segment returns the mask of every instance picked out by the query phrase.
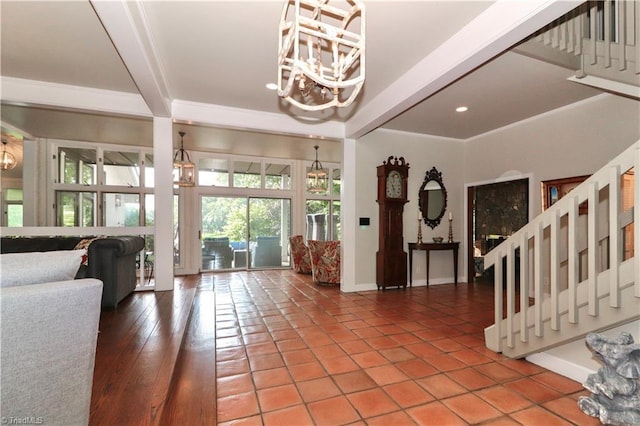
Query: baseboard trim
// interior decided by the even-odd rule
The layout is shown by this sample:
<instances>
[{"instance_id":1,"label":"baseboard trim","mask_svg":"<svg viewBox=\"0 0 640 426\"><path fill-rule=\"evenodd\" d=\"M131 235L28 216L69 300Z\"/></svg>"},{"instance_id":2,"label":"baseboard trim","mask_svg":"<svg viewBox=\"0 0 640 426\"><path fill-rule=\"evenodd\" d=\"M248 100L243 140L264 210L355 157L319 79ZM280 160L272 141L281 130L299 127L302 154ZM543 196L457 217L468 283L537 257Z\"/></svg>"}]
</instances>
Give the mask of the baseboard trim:
<instances>
[{"instance_id":1,"label":"baseboard trim","mask_svg":"<svg viewBox=\"0 0 640 426\"><path fill-rule=\"evenodd\" d=\"M527 356L526 359L530 362L578 382L582 383L586 382L588 376L596 372L586 367L556 356L546 353L537 353Z\"/></svg>"}]
</instances>

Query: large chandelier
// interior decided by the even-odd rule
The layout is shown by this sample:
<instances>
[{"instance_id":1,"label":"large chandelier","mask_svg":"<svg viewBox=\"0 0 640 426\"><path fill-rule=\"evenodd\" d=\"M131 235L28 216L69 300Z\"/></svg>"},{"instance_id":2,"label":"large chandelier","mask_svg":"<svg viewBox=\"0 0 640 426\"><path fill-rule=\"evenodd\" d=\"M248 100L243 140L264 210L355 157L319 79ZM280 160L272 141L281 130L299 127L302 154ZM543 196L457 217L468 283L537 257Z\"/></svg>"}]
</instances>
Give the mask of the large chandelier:
<instances>
[{"instance_id":1,"label":"large chandelier","mask_svg":"<svg viewBox=\"0 0 640 426\"><path fill-rule=\"evenodd\" d=\"M306 183L307 181L307 192L314 193L318 194L327 192L328 172L323 167L321 163L318 159L318 150L319 146L315 144L315 161L311 165L307 172Z\"/></svg>"},{"instance_id":2,"label":"large chandelier","mask_svg":"<svg viewBox=\"0 0 640 426\"><path fill-rule=\"evenodd\" d=\"M287 0L282 12L279 35L278 80L278 94L292 104L304 110L314 111L334 107L346 107L352 103L360 91L365 79L365 9L362 0Z\"/></svg>"},{"instance_id":3,"label":"large chandelier","mask_svg":"<svg viewBox=\"0 0 640 426\"><path fill-rule=\"evenodd\" d=\"M8 170L12 169L16 167L17 163L15 156L6 150L7 141L5 137L3 136L1 141L3 146L2 151L0 154L0 170Z\"/></svg>"},{"instance_id":4,"label":"large chandelier","mask_svg":"<svg viewBox=\"0 0 640 426\"><path fill-rule=\"evenodd\" d=\"M173 175L174 185L185 187L195 186L194 171L195 173L195 164L191 162L189 154L183 149L183 138L186 133L180 130L179 134L181 138L180 149L175 152L173 163Z\"/></svg>"}]
</instances>

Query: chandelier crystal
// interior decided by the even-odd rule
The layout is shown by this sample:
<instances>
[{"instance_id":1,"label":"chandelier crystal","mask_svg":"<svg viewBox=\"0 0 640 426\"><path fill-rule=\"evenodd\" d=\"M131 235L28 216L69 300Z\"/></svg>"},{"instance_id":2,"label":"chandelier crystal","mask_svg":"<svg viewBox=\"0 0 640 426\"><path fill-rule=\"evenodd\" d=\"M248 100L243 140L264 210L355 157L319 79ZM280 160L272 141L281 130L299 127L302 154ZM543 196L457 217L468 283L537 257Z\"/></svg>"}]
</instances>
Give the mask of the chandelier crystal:
<instances>
[{"instance_id":1,"label":"chandelier crystal","mask_svg":"<svg viewBox=\"0 0 640 426\"><path fill-rule=\"evenodd\" d=\"M314 194L326 193L327 189L328 177L328 172L323 167L321 163L318 159L318 150L319 146L315 144L315 161L311 165L307 172L306 180L307 182L307 191Z\"/></svg>"},{"instance_id":2,"label":"chandelier crystal","mask_svg":"<svg viewBox=\"0 0 640 426\"><path fill-rule=\"evenodd\" d=\"M195 164L191 162L189 154L183 149L183 138L186 133L180 130L179 134L181 138L180 149L175 152L173 163L173 176L174 184L183 187L190 187L195 186L195 181L194 177L195 169Z\"/></svg>"},{"instance_id":3,"label":"chandelier crystal","mask_svg":"<svg viewBox=\"0 0 640 426\"><path fill-rule=\"evenodd\" d=\"M6 150L7 140L3 137L2 139L3 149L0 155L0 170L10 170L16 167L17 163L15 156Z\"/></svg>"},{"instance_id":4,"label":"chandelier crystal","mask_svg":"<svg viewBox=\"0 0 640 426\"><path fill-rule=\"evenodd\" d=\"M304 110L313 111L334 107L345 107L350 105L360 92L365 79L365 9L362 0L287 0L282 12L279 33L278 80L278 95L294 105Z\"/></svg>"}]
</instances>

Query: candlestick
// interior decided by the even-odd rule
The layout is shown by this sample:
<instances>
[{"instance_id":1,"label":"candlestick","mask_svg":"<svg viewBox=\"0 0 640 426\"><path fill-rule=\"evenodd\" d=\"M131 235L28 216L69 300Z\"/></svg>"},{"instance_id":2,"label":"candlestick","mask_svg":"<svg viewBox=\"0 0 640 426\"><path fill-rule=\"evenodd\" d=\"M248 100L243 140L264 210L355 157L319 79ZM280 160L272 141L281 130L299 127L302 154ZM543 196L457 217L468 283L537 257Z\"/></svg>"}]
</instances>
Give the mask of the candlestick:
<instances>
[{"instance_id":1,"label":"candlestick","mask_svg":"<svg viewBox=\"0 0 640 426\"><path fill-rule=\"evenodd\" d=\"M449 226L448 237L448 241L449 243L453 243L453 239L452 222L452 217L450 212L449 221Z\"/></svg>"},{"instance_id":2,"label":"candlestick","mask_svg":"<svg viewBox=\"0 0 640 426\"><path fill-rule=\"evenodd\" d=\"M422 217L423 216L419 215L418 220L418 231L417 240L417 244L421 244L423 243L422 236L421 224L422 222Z\"/></svg>"}]
</instances>

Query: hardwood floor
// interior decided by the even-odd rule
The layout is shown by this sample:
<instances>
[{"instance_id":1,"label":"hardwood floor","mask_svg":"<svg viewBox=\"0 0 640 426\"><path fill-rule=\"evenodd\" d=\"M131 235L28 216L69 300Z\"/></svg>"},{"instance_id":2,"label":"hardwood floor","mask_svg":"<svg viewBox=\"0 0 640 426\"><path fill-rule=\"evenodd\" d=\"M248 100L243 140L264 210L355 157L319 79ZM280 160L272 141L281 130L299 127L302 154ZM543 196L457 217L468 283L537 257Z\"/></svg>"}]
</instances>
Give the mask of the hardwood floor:
<instances>
[{"instance_id":1,"label":"hardwood floor","mask_svg":"<svg viewBox=\"0 0 640 426\"><path fill-rule=\"evenodd\" d=\"M161 424L161 416L167 401L171 383L197 287L198 275L178 279L175 291L161 292L137 292L123 301L116 310L102 312L100 321L90 415L90 425L130 425Z\"/></svg>"},{"instance_id":2,"label":"hardwood floor","mask_svg":"<svg viewBox=\"0 0 640 426\"><path fill-rule=\"evenodd\" d=\"M166 425L216 425L216 405L215 320L215 297L212 286L211 274L200 277L189 324L169 394L169 399L163 413L161 424Z\"/></svg>"}]
</instances>

